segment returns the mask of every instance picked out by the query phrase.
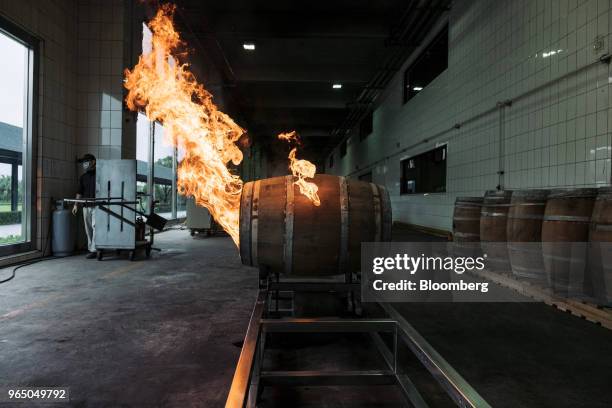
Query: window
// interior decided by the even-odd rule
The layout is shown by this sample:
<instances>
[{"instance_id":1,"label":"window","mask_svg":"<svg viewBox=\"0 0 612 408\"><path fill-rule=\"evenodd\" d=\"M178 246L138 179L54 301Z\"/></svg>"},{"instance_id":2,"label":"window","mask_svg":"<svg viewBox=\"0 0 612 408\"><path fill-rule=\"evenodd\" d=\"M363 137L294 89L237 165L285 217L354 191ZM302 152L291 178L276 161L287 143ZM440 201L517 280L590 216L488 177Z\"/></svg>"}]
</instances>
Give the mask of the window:
<instances>
[{"instance_id":1,"label":"window","mask_svg":"<svg viewBox=\"0 0 612 408\"><path fill-rule=\"evenodd\" d=\"M3 62L0 66L0 146L0 257L33 249L34 224L32 220L35 214L35 208L33 204L34 194L32 179L34 172L32 156L34 127L36 122L33 117L35 110L34 99L37 94L35 87L36 58L37 40L25 32L0 18L0 52L3 56Z\"/></svg>"},{"instance_id":2,"label":"window","mask_svg":"<svg viewBox=\"0 0 612 408\"><path fill-rule=\"evenodd\" d=\"M419 56L413 64L405 70L404 77L403 103L405 103L417 94L443 72L448 66L448 24L436 37L430 44Z\"/></svg>"},{"instance_id":3,"label":"window","mask_svg":"<svg viewBox=\"0 0 612 408\"><path fill-rule=\"evenodd\" d=\"M371 111L361 120L359 128L359 133L360 141L364 140L372 133L373 129L373 112Z\"/></svg>"},{"instance_id":4,"label":"window","mask_svg":"<svg viewBox=\"0 0 612 408\"><path fill-rule=\"evenodd\" d=\"M341 143L340 148L340 157L344 157L346 155L347 151L347 140L345 140Z\"/></svg>"},{"instance_id":5,"label":"window","mask_svg":"<svg viewBox=\"0 0 612 408\"><path fill-rule=\"evenodd\" d=\"M401 181L400 194L435 193L446 192L446 156L447 146L442 146L437 148L410 158L400 161L401 171Z\"/></svg>"},{"instance_id":6,"label":"window","mask_svg":"<svg viewBox=\"0 0 612 408\"><path fill-rule=\"evenodd\" d=\"M138 191L146 194L151 190L157 203L154 211L169 219L185 217L185 199L178 194L176 187L176 170L181 152L164 138L164 127L157 121L154 126L154 132L151 136L151 123L143 113L138 113L137 120L137 134L136 157L138 161L137 171ZM143 52L152 52L152 34L149 28L143 23L143 35L142 48ZM150 163L153 163L154 177L151 186L148 179ZM146 197L143 203L148 212L149 201ZM150 151L151 138L153 140L154 152Z\"/></svg>"}]
</instances>

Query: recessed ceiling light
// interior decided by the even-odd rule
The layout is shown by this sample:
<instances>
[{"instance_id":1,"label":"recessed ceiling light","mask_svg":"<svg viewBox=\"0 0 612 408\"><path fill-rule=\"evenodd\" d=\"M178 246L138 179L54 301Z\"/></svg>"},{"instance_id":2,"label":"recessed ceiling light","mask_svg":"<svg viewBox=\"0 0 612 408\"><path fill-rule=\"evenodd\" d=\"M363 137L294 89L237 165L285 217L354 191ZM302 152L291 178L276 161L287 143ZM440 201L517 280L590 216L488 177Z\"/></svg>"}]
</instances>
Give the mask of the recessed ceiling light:
<instances>
[{"instance_id":1,"label":"recessed ceiling light","mask_svg":"<svg viewBox=\"0 0 612 408\"><path fill-rule=\"evenodd\" d=\"M255 50L255 45L254 43L246 42L248 43L243 43L243 46L244 50L252 51Z\"/></svg>"},{"instance_id":2,"label":"recessed ceiling light","mask_svg":"<svg viewBox=\"0 0 612 408\"><path fill-rule=\"evenodd\" d=\"M424 88L422 87L415 86L414 88L413 86L413 90L416 91L420 91Z\"/></svg>"},{"instance_id":3,"label":"recessed ceiling light","mask_svg":"<svg viewBox=\"0 0 612 408\"><path fill-rule=\"evenodd\" d=\"M332 86L333 89L340 89L342 88L342 84L338 83L334 83Z\"/></svg>"}]
</instances>

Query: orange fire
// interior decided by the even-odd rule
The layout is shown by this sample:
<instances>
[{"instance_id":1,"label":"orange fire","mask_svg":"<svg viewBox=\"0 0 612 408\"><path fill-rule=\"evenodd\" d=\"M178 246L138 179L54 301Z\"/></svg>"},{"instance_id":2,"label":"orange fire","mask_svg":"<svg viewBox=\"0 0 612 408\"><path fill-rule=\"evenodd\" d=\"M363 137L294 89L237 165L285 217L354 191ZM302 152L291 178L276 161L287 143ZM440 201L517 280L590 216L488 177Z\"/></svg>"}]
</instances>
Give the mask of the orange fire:
<instances>
[{"instance_id":1,"label":"orange fire","mask_svg":"<svg viewBox=\"0 0 612 408\"><path fill-rule=\"evenodd\" d=\"M316 166L308 160L298 159L296 157L297 147L293 147L289 154L289 167L295 179L294 184L298 186L301 193L311 200L315 206L320 206L320 199L318 195L318 187L315 183L306 181L305 178L314 178L316 171ZM298 134L294 131L290 132L278 134L278 139L300 144L300 140Z\"/></svg>"},{"instance_id":2,"label":"orange fire","mask_svg":"<svg viewBox=\"0 0 612 408\"><path fill-rule=\"evenodd\" d=\"M170 140L186 153L178 169L178 188L182 195L194 197L197 204L208 209L214 218L232 238L239 245L239 214L240 200L243 183L239 177L231 173L227 166L230 162L237 166L242 160L242 153L236 143L245 131L228 116L219 110L212 100L212 95L197 82L187 63L180 63L177 57L183 44L173 24L174 5L162 5L154 18L148 25L152 32L152 51L141 55L137 64L132 70L125 70L125 86L128 91L126 101L128 108L134 111L144 110L149 120L161 122Z\"/></svg>"}]
</instances>

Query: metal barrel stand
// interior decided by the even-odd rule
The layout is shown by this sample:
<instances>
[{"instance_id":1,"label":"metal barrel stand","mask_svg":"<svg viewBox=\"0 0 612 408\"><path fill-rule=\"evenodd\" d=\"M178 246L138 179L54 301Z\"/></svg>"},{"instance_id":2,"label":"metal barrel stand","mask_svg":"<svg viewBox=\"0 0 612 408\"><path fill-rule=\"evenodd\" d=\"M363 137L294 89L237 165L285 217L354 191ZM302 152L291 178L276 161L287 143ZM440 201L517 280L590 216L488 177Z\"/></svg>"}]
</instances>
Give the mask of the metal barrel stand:
<instances>
[{"instance_id":1,"label":"metal barrel stand","mask_svg":"<svg viewBox=\"0 0 612 408\"><path fill-rule=\"evenodd\" d=\"M264 270L260 270L260 287L226 403L226 408L257 407L264 386L315 386L396 385L405 399L406 406L429 407L423 397L410 379L398 369L398 344L406 346L441 385L459 407L487 408L491 407L432 347L390 304L379 304L388 316L381 318L361 318L357 316L349 318L298 318L282 316L288 311L279 308L279 295L285 291L327 292L331 291L352 293L354 311L358 312L360 285L347 275L344 282L281 281L277 275L271 276ZM370 335L377 351L383 358L386 364L385 369L350 371L304 371L300 370L276 371L262 370L268 333L366 333ZM391 342L385 341L381 333L391 337Z\"/></svg>"}]
</instances>

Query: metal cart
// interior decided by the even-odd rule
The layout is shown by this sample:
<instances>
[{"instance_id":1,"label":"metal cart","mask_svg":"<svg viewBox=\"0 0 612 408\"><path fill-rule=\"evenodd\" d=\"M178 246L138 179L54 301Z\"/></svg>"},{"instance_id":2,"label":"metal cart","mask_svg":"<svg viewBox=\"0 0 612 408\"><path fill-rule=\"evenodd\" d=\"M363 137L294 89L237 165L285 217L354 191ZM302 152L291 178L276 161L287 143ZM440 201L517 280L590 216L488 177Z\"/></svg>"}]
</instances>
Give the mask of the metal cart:
<instances>
[{"instance_id":1,"label":"metal cart","mask_svg":"<svg viewBox=\"0 0 612 408\"><path fill-rule=\"evenodd\" d=\"M186 200L186 226L190 231L192 237L198 234L205 234L206 236L210 236L216 233L220 229L217 223L216 223L207 209L196 204L194 198L191 197Z\"/></svg>"},{"instance_id":2,"label":"metal cart","mask_svg":"<svg viewBox=\"0 0 612 408\"><path fill-rule=\"evenodd\" d=\"M96 207L95 218L95 243L98 261L102 259L105 253L111 251L118 253L127 250L130 260L134 260L137 250L144 249L146 256L150 256L153 241L154 229L162 231L167 220L154 213L154 201L151 205L151 214L146 214L138 209L142 199L151 195L136 193L136 160L99 160L96 172L96 198L64 199L65 202L77 203ZM152 226L148 241L145 236L145 225Z\"/></svg>"},{"instance_id":3,"label":"metal cart","mask_svg":"<svg viewBox=\"0 0 612 408\"><path fill-rule=\"evenodd\" d=\"M147 258L150 257L151 251L155 249L152 246L153 229L150 233L150 239L146 238L145 230L147 225L161 231L165 227L166 219L154 213L147 215L136 209L139 204L141 199L148 195L143 195L134 201L128 201L124 200L120 197L100 198L64 199L65 202L86 205L92 205L105 214L106 218L106 223L102 226L102 230L106 228L107 232L111 232L111 220L116 220L119 225L119 232L120 234L127 230L132 229L134 237L133 246L125 242L108 245L104 244L101 245L96 242L96 252L98 260L103 260L104 252L113 251L119 253L122 251L128 251L129 259L134 261L137 250L144 250ZM125 216L124 210L138 214L134 222ZM121 208L119 214L110 208L117 207ZM101 226L96 224L96 232ZM99 235L96 233L96 240Z\"/></svg>"}]
</instances>

